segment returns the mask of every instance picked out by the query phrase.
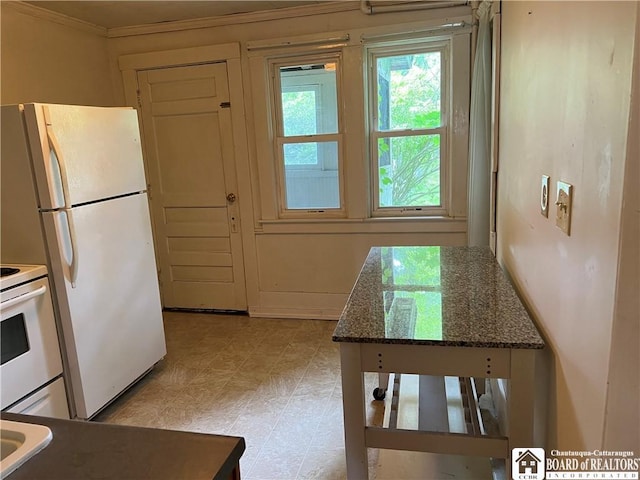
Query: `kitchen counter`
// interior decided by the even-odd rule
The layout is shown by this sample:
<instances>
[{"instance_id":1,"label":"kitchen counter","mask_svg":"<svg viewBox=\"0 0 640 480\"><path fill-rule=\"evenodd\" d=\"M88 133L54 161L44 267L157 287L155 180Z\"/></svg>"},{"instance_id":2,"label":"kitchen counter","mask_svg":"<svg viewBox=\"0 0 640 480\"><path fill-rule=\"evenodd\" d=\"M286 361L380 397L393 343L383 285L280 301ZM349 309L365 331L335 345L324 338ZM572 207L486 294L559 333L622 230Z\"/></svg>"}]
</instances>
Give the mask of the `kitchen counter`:
<instances>
[{"instance_id":1,"label":"kitchen counter","mask_svg":"<svg viewBox=\"0 0 640 480\"><path fill-rule=\"evenodd\" d=\"M105 424L101 423L58 419L2 413L1 418L5 420L46 425L52 430L53 437L49 445L8 476L9 480L30 479L62 480L89 479L140 480L144 479L163 480L187 479L192 480L239 480L239 460L245 449L244 438L186 432Z\"/></svg>"}]
</instances>

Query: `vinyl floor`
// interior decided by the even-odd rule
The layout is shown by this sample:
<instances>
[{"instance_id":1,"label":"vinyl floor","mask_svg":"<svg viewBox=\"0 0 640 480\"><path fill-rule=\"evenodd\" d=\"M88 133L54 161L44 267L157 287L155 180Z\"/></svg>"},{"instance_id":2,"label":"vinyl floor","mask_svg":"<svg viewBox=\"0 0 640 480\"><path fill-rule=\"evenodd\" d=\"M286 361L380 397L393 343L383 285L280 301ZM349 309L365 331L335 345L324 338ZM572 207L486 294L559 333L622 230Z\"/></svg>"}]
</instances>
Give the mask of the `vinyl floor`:
<instances>
[{"instance_id":1,"label":"vinyl floor","mask_svg":"<svg viewBox=\"0 0 640 480\"><path fill-rule=\"evenodd\" d=\"M164 312L167 355L150 373L97 416L94 420L108 423L241 436L245 438L247 448L241 460L241 475L244 480L346 479L338 344L331 341L335 321L256 319L247 316L198 313ZM490 480L492 472L486 459L369 449L370 478L393 480L414 479L436 480L447 479ZM374 401L372 397L367 402L367 422L372 425L383 425L385 402ZM377 386L377 374L366 374L367 392Z\"/></svg>"}]
</instances>

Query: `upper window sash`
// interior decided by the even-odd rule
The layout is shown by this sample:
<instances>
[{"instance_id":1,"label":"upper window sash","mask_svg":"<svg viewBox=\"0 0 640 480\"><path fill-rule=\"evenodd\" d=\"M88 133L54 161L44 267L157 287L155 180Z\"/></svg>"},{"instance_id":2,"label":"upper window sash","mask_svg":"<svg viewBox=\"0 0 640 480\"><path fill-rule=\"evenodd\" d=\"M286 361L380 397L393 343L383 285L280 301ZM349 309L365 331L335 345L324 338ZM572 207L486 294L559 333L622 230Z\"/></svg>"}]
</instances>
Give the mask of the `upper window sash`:
<instances>
[{"instance_id":1,"label":"upper window sash","mask_svg":"<svg viewBox=\"0 0 640 480\"><path fill-rule=\"evenodd\" d=\"M447 82L448 80L447 69L449 53L449 46L448 42L436 41L431 42L422 42L418 44L389 46L381 47L369 47L369 61L371 72L371 77L370 88L378 91L378 86L377 82L378 78L379 70L378 60L393 57L422 54L427 55L439 54L441 67L440 76L440 87L441 91L440 100L440 120L438 124L430 124L428 128L433 128L446 125L448 109L445 99L448 94ZM372 126L375 131L397 130L399 128L385 127L380 128L380 107L379 102L380 98L372 94L371 99L373 102L371 112L373 120Z\"/></svg>"}]
</instances>

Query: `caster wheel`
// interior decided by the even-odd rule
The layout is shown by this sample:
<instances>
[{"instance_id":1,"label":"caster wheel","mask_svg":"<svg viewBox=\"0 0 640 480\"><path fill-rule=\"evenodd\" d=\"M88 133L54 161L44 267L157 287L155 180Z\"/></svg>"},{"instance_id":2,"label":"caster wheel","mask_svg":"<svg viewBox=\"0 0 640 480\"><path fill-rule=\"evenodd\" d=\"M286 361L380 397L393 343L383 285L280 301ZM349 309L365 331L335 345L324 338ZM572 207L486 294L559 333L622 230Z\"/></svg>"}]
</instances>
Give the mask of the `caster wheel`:
<instances>
[{"instance_id":1,"label":"caster wheel","mask_svg":"<svg viewBox=\"0 0 640 480\"><path fill-rule=\"evenodd\" d=\"M373 396L375 400L384 400L384 399L386 395L386 390L378 387L373 390Z\"/></svg>"}]
</instances>

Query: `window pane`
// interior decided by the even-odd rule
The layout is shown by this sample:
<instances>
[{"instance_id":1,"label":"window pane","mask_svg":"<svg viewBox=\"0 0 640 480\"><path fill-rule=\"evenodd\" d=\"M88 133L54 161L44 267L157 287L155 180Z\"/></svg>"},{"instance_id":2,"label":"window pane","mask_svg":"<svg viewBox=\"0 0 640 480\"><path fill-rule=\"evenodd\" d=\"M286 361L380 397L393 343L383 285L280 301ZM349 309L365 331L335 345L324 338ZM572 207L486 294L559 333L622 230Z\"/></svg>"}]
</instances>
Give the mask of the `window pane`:
<instances>
[{"instance_id":1,"label":"window pane","mask_svg":"<svg viewBox=\"0 0 640 480\"><path fill-rule=\"evenodd\" d=\"M315 143L297 143L293 144L284 144L284 158L285 166L302 165L318 165L318 145Z\"/></svg>"},{"instance_id":2,"label":"window pane","mask_svg":"<svg viewBox=\"0 0 640 480\"><path fill-rule=\"evenodd\" d=\"M284 136L338 133L336 75L336 63L328 63L326 64L314 64L280 67L280 81Z\"/></svg>"},{"instance_id":3,"label":"window pane","mask_svg":"<svg viewBox=\"0 0 640 480\"><path fill-rule=\"evenodd\" d=\"M286 197L286 209L311 209L340 208L339 178L338 171L338 142L313 142L311 143L303 143L285 144L283 148L285 169ZM292 153L312 145L317 153L318 165L314 168L305 168L299 164L293 163Z\"/></svg>"},{"instance_id":4,"label":"window pane","mask_svg":"<svg viewBox=\"0 0 640 480\"><path fill-rule=\"evenodd\" d=\"M441 205L440 192L440 135L416 135L416 136L380 138L378 142L379 203L380 207L410 207L437 206Z\"/></svg>"},{"instance_id":5,"label":"window pane","mask_svg":"<svg viewBox=\"0 0 640 480\"><path fill-rule=\"evenodd\" d=\"M306 135L317 134L316 97L316 90L302 90L300 91L282 91L282 98L284 136Z\"/></svg>"},{"instance_id":6,"label":"window pane","mask_svg":"<svg viewBox=\"0 0 640 480\"><path fill-rule=\"evenodd\" d=\"M377 62L378 106L378 130L385 131L403 129L414 129L435 128L441 126L441 52L428 52L417 54L409 54L385 57L378 57Z\"/></svg>"}]
</instances>

